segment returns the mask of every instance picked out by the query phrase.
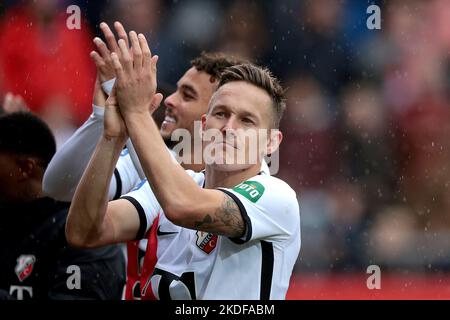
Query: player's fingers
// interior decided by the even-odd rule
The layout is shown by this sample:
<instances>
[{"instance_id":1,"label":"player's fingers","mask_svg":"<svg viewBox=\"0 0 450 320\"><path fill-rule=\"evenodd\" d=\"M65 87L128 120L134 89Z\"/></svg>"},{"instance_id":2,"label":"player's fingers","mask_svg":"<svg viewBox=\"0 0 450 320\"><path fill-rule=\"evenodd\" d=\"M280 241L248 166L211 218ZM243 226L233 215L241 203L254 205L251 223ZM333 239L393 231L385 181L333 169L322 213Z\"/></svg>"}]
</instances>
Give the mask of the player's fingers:
<instances>
[{"instance_id":1,"label":"player's fingers","mask_svg":"<svg viewBox=\"0 0 450 320\"><path fill-rule=\"evenodd\" d=\"M119 39L119 42L118 42L120 50L121 58L121 63L124 70L130 74L133 69L133 62L127 46L126 47L126 43L123 39Z\"/></svg>"},{"instance_id":2,"label":"player's fingers","mask_svg":"<svg viewBox=\"0 0 450 320\"><path fill-rule=\"evenodd\" d=\"M123 39L126 43L127 47L129 47L129 40L126 32L123 26L120 22L116 21L114 24L115 29L118 35L119 39Z\"/></svg>"},{"instance_id":3,"label":"player's fingers","mask_svg":"<svg viewBox=\"0 0 450 320\"><path fill-rule=\"evenodd\" d=\"M95 51L92 51L90 54L91 59L93 60L97 68L98 69L104 66L105 66L105 62L103 58Z\"/></svg>"},{"instance_id":4,"label":"player's fingers","mask_svg":"<svg viewBox=\"0 0 450 320\"><path fill-rule=\"evenodd\" d=\"M139 72L142 68L143 63L142 60L142 52L138 38L138 37L135 31L131 31L130 34L131 48L133 56L133 61L134 69Z\"/></svg>"},{"instance_id":5,"label":"player's fingers","mask_svg":"<svg viewBox=\"0 0 450 320\"><path fill-rule=\"evenodd\" d=\"M115 37L113 33L109 27L106 23L102 22L100 25L100 29L101 29L103 33L105 38L108 45L109 50L118 54L120 53L120 51Z\"/></svg>"},{"instance_id":6,"label":"player's fingers","mask_svg":"<svg viewBox=\"0 0 450 320\"><path fill-rule=\"evenodd\" d=\"M143 67L146 68L150 67L151 65L151 57L152 59L151 51L148 45L147 41L145 37L141 32L138 37L139 42L143 57Z\"/></svg>"},{"instance_id":7,"label":"player's fingers","mask_svg":"<svg viewBox=\"0 0 450 320\"><path fill-rule=\"evenodd\" d=\"M152 111L157 109L160 105L163 99L163 95L160 93L156 93L153 97L151 103L151 107Z\"/></svg>"},{"instance_id":8,"label":"player's fingers","mask_svg":"<svg viewBox=\"0 0 450 320\"><path fill-rule=\"evenodd\" d=\"M111 55L111 57L113 64L115 72L117 79L118 82L123 82L125 78L125 76L124 71L118 56L114 51Z\"/></svg>"},{"instance_id":9,"label":"player's fingers","mask_svg":"<svg viewBox=\"0 0 450 320\"><path fill-rule=\"evenodd\" d=\"M150 65L151 69L155 77L156 77L157 69L157 63L159 59L159 56L155 55L151 57Z\"/></svg>"},{"instance_id":10,"label":"player's fingers","mask_svg":"<svg viewBox=\"0 0 450 320\"><path fill-rule=\"evenodd\" d=\"M96 37L95 37L93 41L97 48L98 52L102 57L105 61L110 57L111 52L106 45L100 38Z\"/></svg>"}]
</instances>

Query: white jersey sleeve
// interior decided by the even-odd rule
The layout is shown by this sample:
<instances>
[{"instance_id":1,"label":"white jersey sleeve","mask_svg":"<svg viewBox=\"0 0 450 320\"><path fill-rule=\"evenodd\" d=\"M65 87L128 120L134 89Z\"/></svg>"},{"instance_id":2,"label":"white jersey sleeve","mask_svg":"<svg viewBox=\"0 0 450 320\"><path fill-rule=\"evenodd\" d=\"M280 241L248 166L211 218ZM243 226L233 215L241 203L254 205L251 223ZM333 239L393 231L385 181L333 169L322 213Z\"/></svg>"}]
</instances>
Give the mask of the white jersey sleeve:
<instances>
[{"instance_id":1,"label":"white jersey sleeve","mask_svg":"<svg viewBox=\"0 0 450 320\"><path fill-rule=\"evenodd\" d=\"M71 201L77 186L88 163L95 149L97 143L103 131L103 108L93 105L93 112L87 120L66 142L55 154L49 164L45 172L43 179L43 189L46 194L58 200L67 201Z\"/></svg>"},{"instance_id":2,"label":"white jersey sleeve","mask_svg":"<svg viewBox=\"0 0 450 320\"><path fill-rule=\"evenodd\" d=\"M163 212L161 207L148 182L147 179L143 179L132 191L122 196L121 199L127 199L134 205L139 215L140 223L139 231L136 240L143 239L148 230L150 229L156 217ZM197 173L191 170L184 170L199 186L204 186L204 173Z\"/></svg>"},{"instance_id":3,"label":"white jersey sleeve","mask_svg":"<svg viewBox=\"0 0 450 320\"><path fill-rule=\"evenodd\" d=\"M137 211L139 216L140 221L140 225L139 230L137 234L136 240L144 239L145 235L152 225L154 221L158 215L161 209L161 207L148 182L147 179L143 179L132 191L122 196L121 199L125 199L129 201L133 204Z\"/></svg>"},{"instance_id":4,"label":"white jersey sleeve","mask_svg":"<svg viewBox=\"0 0 450 320\"><path fill-rule=\"evenodd\" d=\"M56 153L49 164L45 172L43 180L43 189L46 194L58 200L65 201L71 201L75 192L77 186L83 174L96 147L97 143L103 132L104 108L93 105L93 112L86 122L82 125ZM117 199L120 195L128 192L134 188L141 180L132 160L125 148L117 163L108 191L108 199Z\"/></svg>"},{"instance_id":5,"label":"white jersey sleeve","mask_svg":"<svg viewBox=\"0 0 450 320\"><path fill-rule=\"evenodd\" d=\"M138 157L130 140L128 140L127 144L130 148L125 148L122 152L120 156L114 172L115 184L114 186L112 180L109 191L109 199L112 200L117 199L121 196L131 191L144 179L146 179L145 175L139 161ZM172 157L173 161L176 162L173 152L169 149L167 149L169 153Z\"/></svg>"},{"instance_id":6,"label":"white jersey sleeve","mask_svg":"<svg viewBox=\"0 0 450 320\"><path fill-rule=\"evenodd\" d=\"M126 147L122 152L117 163L114 171L115 187L112 180L109 190L109 199L118 199L122 195L127 193L133 190L142 180L136 169L132 160L128 149Z\"/></svg>"},{"instance_id":7,"label":"white jersey sleeve","mask_svg":"<svg viewBox=\"0 0 450 320\"><path fill-rule=\"evenodd\" d=\"M291 239L295 235L300 232L300 219L299 206L295 192L283 181L277 178L263 174L260 174L242 183L231 189L223 188L218 188L231 197L237 204L246 223L246 232L244 236L238 239L229 239L236 243L243 243L254 240L266 240L270 241Z\"/></svg>"}]
</instances>

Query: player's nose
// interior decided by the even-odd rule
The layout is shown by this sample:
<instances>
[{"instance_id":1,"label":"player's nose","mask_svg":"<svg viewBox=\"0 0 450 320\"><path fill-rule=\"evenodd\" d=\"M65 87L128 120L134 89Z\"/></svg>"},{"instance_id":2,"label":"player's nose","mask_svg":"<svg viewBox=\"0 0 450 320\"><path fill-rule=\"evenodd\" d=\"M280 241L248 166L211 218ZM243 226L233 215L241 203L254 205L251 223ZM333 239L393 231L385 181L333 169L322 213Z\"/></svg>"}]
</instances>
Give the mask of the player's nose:
<instances>
[{"instance_id":1,"label":"player's nose","mask_svg":"<svg viewBox=\"0 0 450 320\"><path fill-rule=\"evenodd\" d=\"M235 131L238 127L238 120L234 115L230 115L232 116L228 117L224 123L222 130L225 131Z\"/></svg>"},{"instance_id":2,"label":"player's nose","mask_svg":"<svg viewBox=\"0 0 450 320\"><path fill-rule=\"evenodd\" d=\"M173 108L172 109L176 108L177 104L177 96L176 92L174 93L173 93L164 100L164 105L169 108Z\"/></svg>"}]
</instances>

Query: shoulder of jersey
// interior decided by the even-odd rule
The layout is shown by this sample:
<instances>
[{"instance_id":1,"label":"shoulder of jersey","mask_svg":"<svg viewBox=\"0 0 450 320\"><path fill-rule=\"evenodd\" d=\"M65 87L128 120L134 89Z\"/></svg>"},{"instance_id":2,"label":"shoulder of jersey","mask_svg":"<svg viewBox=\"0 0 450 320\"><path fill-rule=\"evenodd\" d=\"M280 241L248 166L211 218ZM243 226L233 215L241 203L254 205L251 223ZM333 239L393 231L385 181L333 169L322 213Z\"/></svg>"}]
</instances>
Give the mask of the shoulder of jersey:
<instances>
[{"instance_id":1,"label":"shoulder of jersey","mask_svg":"<svg viewBox=\"0 0 450 320\"><path fill-rule=\"evenodd\" d=\"M247 180L254 180L259 181L265 185L266 185L272 190L279 190L282 192L286 192L295 194L295 192L285 181L274 176L269 175L265 174L261 174Z\"/></svg>"},{"instance_id":2,"label":"shoulder of jersey","mask_svg":"<svg viewBox=\"0 0 450 320\"><path fill-rule=\"evenodd\" d=\"M246 180L232 188L233 191L240 194L255 204L263 202L267 204L266 200L270 202L277 200L286 203L284 204L293 203L297 203L296 193L294 191L287 183L280 179L275 177L261 174Z\"/></svg>"}]
</instances>

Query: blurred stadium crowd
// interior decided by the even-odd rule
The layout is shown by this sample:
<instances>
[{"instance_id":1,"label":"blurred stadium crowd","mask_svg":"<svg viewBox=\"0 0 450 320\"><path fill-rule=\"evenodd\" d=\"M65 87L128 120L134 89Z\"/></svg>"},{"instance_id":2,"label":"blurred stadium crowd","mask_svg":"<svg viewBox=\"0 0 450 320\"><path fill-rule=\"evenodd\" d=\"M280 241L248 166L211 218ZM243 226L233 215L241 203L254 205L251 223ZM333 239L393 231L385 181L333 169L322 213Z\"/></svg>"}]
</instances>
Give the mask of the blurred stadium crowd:
<instances>
[{"instance_id":1,"label":"blurred stadium crowd","mask_svg":"<svg viewBox=\"0 0 450 320\"><path fill-rule=\"evenodd\" d=\"M89 57L93 35L100 35L98 23L120 20L127 30L133 29L146 34L154 52L160 56L158 68L159 83L173 89L177 80L189 66L189 61L203 51L222 51L242 56L269 67L288 88L288 108L281 126L285 139L281 148L279 177L289 183L298 193L302 217L302 248L295 272L361 271L373 263L392 270L407 270L423 272L447 271L450 267L450 15L449 0L404 0L382 1L338 0L222 1L194 0L185 1L139 0L78 1L39 0L35 1L2 1L0 5L0 99L8 92L22 95L29 107L43 118L54 131L59 147L90 114L95 68ZM67 5L80 5L83 19L81 30L66 29ZM382 30L369 30L366 25L368 6L373 3L381 6Z\"/></svg>"}]
</instances>

